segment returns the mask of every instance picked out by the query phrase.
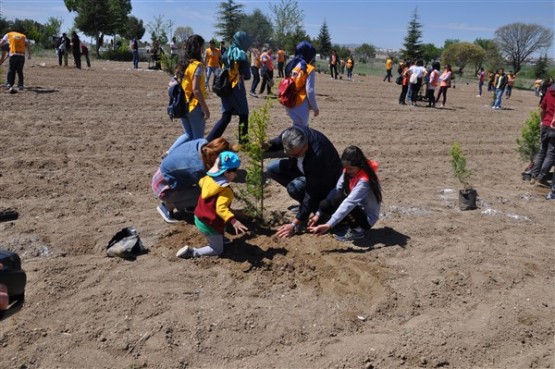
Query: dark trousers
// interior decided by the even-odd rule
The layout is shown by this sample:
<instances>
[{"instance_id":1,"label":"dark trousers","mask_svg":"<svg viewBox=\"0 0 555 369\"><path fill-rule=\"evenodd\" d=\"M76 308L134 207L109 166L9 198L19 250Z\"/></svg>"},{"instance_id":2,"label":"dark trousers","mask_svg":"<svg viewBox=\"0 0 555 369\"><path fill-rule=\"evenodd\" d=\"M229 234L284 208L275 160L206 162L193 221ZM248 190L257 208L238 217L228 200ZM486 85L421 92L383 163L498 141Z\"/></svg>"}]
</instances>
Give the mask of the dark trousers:
<instances>
[{"instance_id":1,"label":"dark trousers","mask_svg":"<svg viewBox=\"0 0 555 369\"><path fill-rule=\"evenodd\" d=\"M250 91L252 93L256 93L256 89L260 81L260 77L259 68L257 67L251 66L251 73L253 77L253 79Z\"/></svg>"},{"instance_id":2,"label":"dark trousers","mask_svg":"<svg viewBox=\"0 0 555 369\"><path fill-rule=\"evenodd\" d=\"M267 94L270 94L271 92L271 87L268 82L271 79L273 79L273 70L271 71L266 71L266 73L264 73L262 77L262 81L260 91L259 93L261 94L263 93L265 88L267 88Z\"/></svg>"},{"instance_id":3,"label":"dark trousers","mask_svg":"<svg viewBox=\"0 0 555 369\"><path fill-rule=\"evenodd\" d=\"M405 102L408 91L408 84L406 85L402 85L402 90L399 99L399 103L402 104L406 104L406 102Z\"/></svg>"},{"instance_id":4,"label":"dark trousers","mask_svg":"<svg viewBox=\"0 0 555 369\"><path fill-rule=\"evenodd\" d=\"M331 77L337 79L338 75L337 64L330 64L330 71Z\"/></svg>"},{"instance_id":5,"label":"dark trousers","mask_svg":"<svg viewBox=\"0 0 555 369\"><path fill-rule=\"evenodd\" d=\"M62 61L64 52L60 51L58 51L57 54L58 58L59 66L62 66Z\"/></svg>"},{"instance_id":6,"label":"dark trousers","mask_svg":"<svg viewBox=\"0 0 555 369\"><path fill-rule=\"evenodd\" d=\"M435 107L435 101L434 90L432 89L428 89L427 91L427 95L426 95L428 102L428 106L431 107L431 106Z\"/></svg>"},{"instance_id":7,"label":"dark trousers","mask_svg":"<svg viewBox=\"0 0 555 369\"><path fill-rule=\"evenodd\" d=\"M214 127L210 133L210 139L221 137L225 131L232 118L232 112L223 112L222 116L219 121L215 123ZM246 139L248 132L248 114L240 114L239 117L239 139L240 143L244 143Z\"/></svg>"},{"instance_id":8,"label":"dark trousers","mask_svg":"<svg viewBox=\"0 0 555 369\"><path fill-rule=\"evenodd\" d=\"M24 80L23 69L25 62L25 56L21 55L13 55L9 57L9 66L7 74L7 81L10 86L14 86L15 82L15 75L17 72L18 80L18 86L23 88L24 84Z\"/></svg>"},{"instance_id":9,"label":"dark trousers","mask_svg":"<svg viewBox=\"0 0 555 369\"><path fill-rule=\"evenodd\" d=\"M555 129L549 127L542 124L541 129L540 137L541 141L541 145L540 150L536 156L534 160L534 166L531 171L532 177L536 178L539 180L543 179L549 172L552 166L555 165Z\"/></svg>"},{"instance_id":10,"label":"dark trousers","mask_svg":"<svg viewBox=\"0 0 555 369\"><path fill-rule=\"evenodd\" d=\"M75 64L78 69L81 69L81 54L79 50L74 50L73 53L74 60Z\"/></svg>"},{"instance_id":11,"label":"dark trousers","mask_svg":"<svg viewBox=\"0 0 555 369\"><path fill-rule=\"evenodd\" d=\"M278 76L279 78L283 78L284 76L284 62L278 62Z\"/></svg>"},{"instance_id":12,"label":"dark trousers","mask_svg":"<svg viewBox=\"0 0 555 369\"><path fill-rule=\"evenodd\" d=\"M87 65L88 68L92 67L91 66L90 60L88 52L85 54L83 54L85 58Z\"/></svg>"},{"instance_id":13,"label":"dark trousers","mask_svg":"<svg viewBox=\"0 0 555 369\"><path fill-rule=\"evenodd\" d=\"M392 71L391 69L387 69L386 72L386 74L383 80L384 81L392 82L391 81L392 75Z\"/></svg>"},{"instance_id":14,"label":"dark trousers","mask_svg":"<svg viewBox=\"0 0 555 369\"><path fill-rule=\"evenodd\" d=\"M355 228L360 227L366 230L372 228L368 222L367 217L364 211L360 206L356 206L347 216L345 219L347 222L350 228ZM330 199L325 199L320 202L319 208L322 213L325 214L327 220L337 209L338 209L342 202L346 199L347 195L342 192L338 192Z\"/></svg>"},{"instance_id":15,"label":"dark trousers","mask_svg":"<svg viewBox=\"0 0 555 369\"><path fill-rule=\"evenodd\" d=\"M411 102L416 103L418 96L419 91L421 87L421 83L420 81L414 84L411 84Z\"/></svg>"},{"instance_id":16,"label":"dark trousers","mask_svg":"<svg viewBox=\"0 0 555 369\"><path fill-rule=\"evenodd\" d=\"M443 97L442 104L445 105L446 101L446 96L448 87L446 86L440 86L440 88L437 97L435 101L437 103L442 95L443 95Z\"/></svg>"}]
</instances>

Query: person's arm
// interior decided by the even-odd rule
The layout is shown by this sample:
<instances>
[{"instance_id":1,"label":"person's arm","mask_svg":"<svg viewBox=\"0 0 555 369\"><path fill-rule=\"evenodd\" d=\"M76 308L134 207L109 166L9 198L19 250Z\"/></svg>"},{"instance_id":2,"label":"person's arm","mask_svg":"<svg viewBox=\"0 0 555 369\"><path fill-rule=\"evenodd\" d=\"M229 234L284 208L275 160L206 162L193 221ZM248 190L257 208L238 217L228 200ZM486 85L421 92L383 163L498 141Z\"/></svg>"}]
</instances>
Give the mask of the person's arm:
<instances>
[{"instance_id":1,"label":"person's arm","mask_svg":"<svg viewBox=\"0 0 555 369\"><path fill-rule=\"evenodd\" d=\"M356 185L334 213L327 222L331 229L340 222L359 204L363 202L365 198L371 190L368 182L360 180Z\"/></svg>"},{"instance_id":2,"label":"person's arm","mask_svg":"<svg viewBox=\"0 0 555 369\"><path fill-rule=\"evenodd\" d=\"M316 99L315 86L315 73L313 72L308 75L308 77L306 83L306 91L310 109L312 109L314 113L314 117L317 117L319 114L319 110Z\"/></svg>"},{"instance_id":3,"label":"person's arm","mask_svg":"<svg viewBox=\"0 0 555 369\"><path fill-rule=\"evenodd\" d=\"M192 91L195 97L198 101L200 105L204 115L204 119L207 120L210 118L210 112L202 93L201 86L201 75L196 70L193 76L192 87ZM202 73L204 73L202 70L203 67L202 64L199 64L196 69L201 68Z\"/></svg>"}]
</instances>

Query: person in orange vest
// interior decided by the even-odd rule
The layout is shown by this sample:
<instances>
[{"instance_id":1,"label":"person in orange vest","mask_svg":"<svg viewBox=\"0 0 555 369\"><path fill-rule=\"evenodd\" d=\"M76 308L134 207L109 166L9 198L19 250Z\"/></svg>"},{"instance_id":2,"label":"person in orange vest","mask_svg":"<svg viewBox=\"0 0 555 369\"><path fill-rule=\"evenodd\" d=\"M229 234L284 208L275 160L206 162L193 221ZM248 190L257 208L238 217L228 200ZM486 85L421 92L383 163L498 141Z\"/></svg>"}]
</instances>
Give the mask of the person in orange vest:
<instances>
[{"instance_id":1,"label":"person in orange vest","mask_svg":"<svg viewBox=\"0 0 555 369\"><path fill-rule=\"evenodd\" d=\"M279 78L283 78L284 76L284 68L286 57L285 51L281 48L283 47L279 47L277 53L278 72L278 76Z\"/></svg>"},{"instance_id":2,"label":"person in orange vest","mask_svg":"<svg viewBox=\"0 0 555 369\"><path fill-rule=\"evenodd\" d=\"M352 72L355 64L354 59L352 55L350 55L347 60L345 65L347 73L347 79L348 81L352 81Z\"/></svg>"},{"instance_id":3,"label":"person in orange vest","mask_svg":"<svg viewBox=\"0 0 555 369\"><path fill-rule=\"evenodd\" d=\"M516 79L516 74L514 74L512 70L508 72L507 79L506 98L507 99L509 99L510 98L512 94L512 90Z\"/></svg>"},{"instance_id":4,"label":"person in orange vest","mask_svg":"<svg viewBox=\"0 0 555 369\"><path fill-rule=\"evenodd\" d=\"M30 43L25 34L12 31L4 35L0 42L0 47L5 44L9 45L8 57L9 59L9 67L7 75L7 83L6 87L10 93L15 93L24 89L24 78L23 69L25 62L25 56L27 51L29 60L31 59L31 48ZM18 90L14 88L15 78L16 73L18 74Z\"/></svg>"},{"instance_id":5,"label":"person in orange vest","mask_svg":"<svg viewBox=\"0 0 555 369\"><path fill-rule=\"evenodd\" d=\"M386 74L383 80L384 83L387 79L388 82L391 82L392 74L392 70L393 62L390 56L386 61Z\"/></svg>"},{"instance_id":6,"label":"person in orange vest","mask_svg":"<svg viewBox=\"0 0 555 369\"><path fill-rule=\"evenodd\" d=\"M221 53L220 49L216 48L214 40L210 40L208 50L207 48L205 53L206 75L206 88L208 91L210 86L209 82L210 78L220 67L220 63Z\"/></svg>"}]
</instances>

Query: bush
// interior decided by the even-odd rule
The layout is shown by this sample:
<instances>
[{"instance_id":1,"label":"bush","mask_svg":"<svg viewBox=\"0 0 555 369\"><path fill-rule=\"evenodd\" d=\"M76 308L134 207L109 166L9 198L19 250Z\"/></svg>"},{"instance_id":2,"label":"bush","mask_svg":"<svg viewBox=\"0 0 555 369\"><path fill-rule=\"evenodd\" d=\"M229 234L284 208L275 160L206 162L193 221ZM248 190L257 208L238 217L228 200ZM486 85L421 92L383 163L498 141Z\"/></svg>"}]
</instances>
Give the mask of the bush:
<instances>
[{"instance_id":1,"label":"bush","mask_svg":"<svg viewBox=\"0 0 555 369\"><path fill-rule=\"evenodd\" d=\"M100 59L115 61L124 61L131 62L132 60L132 53L128 50L127 46L123 46L115 50L110 49L100 53Z\"/></svg>"},{"instance_id":2,"label":"bush","mask_svg":"<svg viewBox=\"0 0 555 369\"><path fill-rule=\"evenodd\" d=\"M536 155L540 149L541 116L539 110L531 111L529 119L525 121L521 129L521 137L516 139L517 145L518 145L517 150L521 159L529 163L533 162Z\"/></svg>"},{"instance_id":3,"label":"bush","mask_svg":"<svg viewBox=\"0 0 555 369\"><path fill-rule=\"evenodd\" d=\"M472 188L471 184L469 182L472 172L466 169L466 160L459 143L458 142L454 142L451 148L450 155L451 153L451 163L454 177L458 179L461 183L466 191Z\"/></svg>"}]
</instances>

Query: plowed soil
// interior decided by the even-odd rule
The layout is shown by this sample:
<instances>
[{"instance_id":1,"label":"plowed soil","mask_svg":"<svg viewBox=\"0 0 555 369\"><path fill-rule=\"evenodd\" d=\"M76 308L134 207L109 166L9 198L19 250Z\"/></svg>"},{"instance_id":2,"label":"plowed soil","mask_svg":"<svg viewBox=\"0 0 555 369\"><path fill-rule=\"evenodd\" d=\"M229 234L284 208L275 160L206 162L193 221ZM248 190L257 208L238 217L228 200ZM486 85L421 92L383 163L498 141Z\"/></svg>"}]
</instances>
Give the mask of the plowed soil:
<instances>
[{"instance_id":1,"label":"plowed soil","mask_svg":"<svg viewBox=\"0 0 555 369\"><path fill-rule=\"evenodd\" d=\"M0 208L15 208L21 216L17 221L0 223L0 246L20 253L28 278L26 305L19 313L0 324L0 368L400 368L548 368L554 366L554 204L543 199L548 190L523 181L520 174L527 164L519 159L515 147L521 126L539 102L532 92L516 90L500 112L491 109L489 93L478 99L476 84L459 84L449 90L446 108L432 109L397 105L400 87L376 77L355 75L355 81L333 80L326 73L316 76L320 116L311 120L311 127L326 133L340 153L348 145L359 145L369 157L379 162L384 197L381 218L366 240L341 244L329 235L318 237L305 233L283 241L275 236L276 227L293 218L286 208L294 203L274 181L267 186L266 210L274 225L267 230L251 223L249 236L233 237L223 257L181 261L173 255L182 245L204 246L205 240L191 223L166 224L155 210L158 203L150 188L150 179L160 162L161 155L182 132L181 125L166 116L168 75L161 71L131 70L131 63L93 61L92 69L59 68L54 58L34 58L25 64L26 90L15 95L0 91ZM449 150L455 140L461 143L478 197L479 209L461 212L457 204L460 185L451 174ZM105 256L106 245L115 233L128 225L136 228L149 253L131 261ZM291 124L277 100L272 107L268 133L272 137ZM220 101L214 94L208 100L212 115L207 130L219 119ZM236 143L237 121L235 117L224 136ZM262 105L265 99L248 98L252 110ZM236 200L234 208L241 211L242 203Z\"/></svg>"}]
</instances>

